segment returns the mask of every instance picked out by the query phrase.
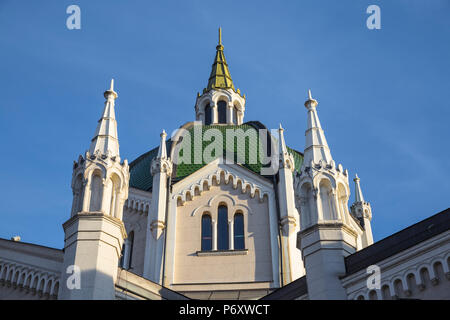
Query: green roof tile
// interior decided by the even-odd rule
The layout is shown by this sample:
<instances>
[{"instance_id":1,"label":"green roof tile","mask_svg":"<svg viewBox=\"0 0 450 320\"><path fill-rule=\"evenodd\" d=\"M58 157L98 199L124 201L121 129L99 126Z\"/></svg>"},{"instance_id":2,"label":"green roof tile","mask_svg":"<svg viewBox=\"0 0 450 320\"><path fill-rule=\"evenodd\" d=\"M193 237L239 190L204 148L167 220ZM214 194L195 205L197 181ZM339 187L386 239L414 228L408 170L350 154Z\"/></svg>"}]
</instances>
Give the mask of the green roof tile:
<instances>
[{"instance_id":1,"label":"green roof tile","mask_svg":"<svg viewBox=\"0 0 450 320\"><path fill-rule=\"evenodd\" d=\"M249 153L250 147L249 138L244 136L253 134L257 136L258 130L263 125L253 122L240 125L214 125L202 126L202 134L209 129L216 129L220 131L222 138L222 155L233 155L235 161L243 166L259 175L263 166L261 162L263 147L262 143L258 137L256 148L257 148L256 161L251 161ZM130 163L130 186L139 189L149 191L152 187L152 177L150 173L151 160L156 157L158 152L158 146ZM193 135L194 127L185 129L190 132L192 138L190 145L182 145L189 142L188 138L181 141L180 150L187 150L190 146L191 156L191 163L181 163L174 166L173 181L177 181L181 180L200 169L208 163L205 162L194 164L194 152L198 152L203 155L206 147L215 141L203 141L197 145L194 141ZM293 156L296 171L299 171L303 161L303 154L291 148L287 149ZM226 129L242 129L235 131L236 135L235 141L229 144L233 148L228 151ZM166 143L167 151L171 150L172 143L170 139ZM220 154L212 156L213 160L220 156ZM238 159L238 155L244 155L244 159ZM236 139L240 139L241 143L237 143Z\"/></svg>"}]
</instances>

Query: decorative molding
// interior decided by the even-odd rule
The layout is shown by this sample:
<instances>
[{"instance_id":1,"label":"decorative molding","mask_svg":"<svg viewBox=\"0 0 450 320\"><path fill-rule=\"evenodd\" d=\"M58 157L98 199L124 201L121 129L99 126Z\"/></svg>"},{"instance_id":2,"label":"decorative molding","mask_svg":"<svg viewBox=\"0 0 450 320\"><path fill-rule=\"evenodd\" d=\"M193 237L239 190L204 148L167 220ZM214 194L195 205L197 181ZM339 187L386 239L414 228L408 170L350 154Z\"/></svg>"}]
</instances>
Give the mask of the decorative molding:
<instances>
[{"instance_id":1,"label":"decorative molding","mask_svg":"<svg viewBox=\"0 0 450 320\"><path fill-rule=\"evenodd\" d=\"M0 259L0 285L10 287L22 291L26 294L37 295L42 298L51 299L55 299L57 298L60 279L60 275L54 272L47 270L43 270L38 267L32 265L9 261L5 259Z\"/></svg>"},{"instance_id":2,"label":"decorative molding","mask_svg":"<svg viewBox=\"0 0 450 320\"><path fill-rule=\"evenodd\" d=\"M182 206L189 198L192 199L196 196L196 193L201 194L201 192L208 190L214 185L214 182L219 185L222 183L228 184L230 181L234 190L239 188L243 194L249 191L250 197L254 198L258 192L260 202L264 202L264 196L268 196L268 192L263 190L263 187L255 183L251 182L240 176L222 168L218 168L214 173L209 174L186 187L181 190L177 193L172 196L172 199L176 199L177 201L181 201ZM205 190L205 184L207 188Z\"/></svg>"},{"instance_id":3,"label":"decorative molding","mask_svg":"<svg viewBox=\"0 0 450 320\"><path fill-rule=\"evenodd\" d=\"M247 255L248 253L248 249L243 249L241 250L222 250L202 251L198 251L197 250L196 255L200 257L203 256L228 256L243 255Z\"/></svg>"},{"instance_id":4,"label":"decorative molding","mask_svg":"<svg viewBox=\"0 0 450 320\"><path fill-rule=\"evenodd\" d=\"M381 290L369 290L366 285L368 275L364 269L341 280L350 300L357 299L362 299L367 300L371 298L370 293L375 294L378 300L383 299L383 290L388 290L390 297L387 299L397 299L399 292L396 292L395 283L400 281L402 293L406 296L413 291L408 282L408 277L414 276L414 284L420 292L432 288L427 287L422 276L421 271L426 270L432 287L435 286L446 280L450 282L450 271L448 261L450 258L450 253L444 249L448 242L449 232L434 238L406 250L377 263L381 270ZM436 275L434 265L441 263L444 273L444 279L441 279Z\"/></svg>"}]
</instances>

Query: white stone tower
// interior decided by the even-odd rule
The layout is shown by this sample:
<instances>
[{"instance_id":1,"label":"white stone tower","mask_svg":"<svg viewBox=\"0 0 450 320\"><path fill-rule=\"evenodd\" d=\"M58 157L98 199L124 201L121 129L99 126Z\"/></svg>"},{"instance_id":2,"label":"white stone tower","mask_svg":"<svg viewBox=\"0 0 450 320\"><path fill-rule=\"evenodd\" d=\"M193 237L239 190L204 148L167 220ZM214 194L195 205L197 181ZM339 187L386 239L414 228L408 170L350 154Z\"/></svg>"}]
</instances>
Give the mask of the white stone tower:
<instances>
[{"instance_id":1,"label":"white stone tower","mask_svg":"<svg viewBox=\"0 0 450 320\"><path fill-rule=\"evenodd\" d=\"M84 157L79 156L78 162L74 163L72 180L73 202L71 218L63 224L65 235L64 258L59 297L61 299L115 299L115 282L117 275L118 262L121 254L122 245L126 234L122 220L123 206L128 196L129 170L127 159L121 163L117 131L117 123L115 118L114 105L117 94L114 90L112 79L110 89L104 93L106 100L103 114L98 123L97 129L89 150Z\"/></svg>"},{"instance_id":2,"label":"white stone tower","mask_svg":"<svg viewBox=\"0 0 450 320\"><path fill-rule=\"evenodd\" d=\"M308 124L306 132L306 142L303 162L300 175L296 177L296 194L300 209L301 223L301 228L298 234L298 245L302 252L303 261L306 272L309 299L346 299L346 294L339 278L345 271L344 257L356 251L359 233L355 228L356 223L350 215L347 206L349 194L348 172L340 165L336 166L327 143L316 112L317 101L313 99L309 90L309 99L304 103L308 111Z\"/></svg>"},{"instance_id":3,"label":"white stone tower","mask_svg":"<svg viewBox=\"0 0 450 320\"><path fill-rule=\"evenodd\" d=\"M361 237L363 248L373 244L373 237L371 227L372 214L371 207L370 203L365 201L361 190L359 177L356 175L354 180L355 184L355 202L352 204L351 209L352 215L359 220L364 230L364 231Z\"/></svg>"},{"instance_id":4,"label":"white stone tower","mask_svg":"<svg viewBox=\"0 0 450 320\"><path fill-rule=\"evenodd\" d=\"M164 235L166 231L166 215L168 191L168 180L172 172L172 160L167 156L166 143L166 134L164 129L160 136L161 138L157 157L151 162L151 173L153 177L151 209L150 207L147 225L146 245L145 250L146 253L144 265L144 277L162 285L162 280L165 239Z\"/></svg>"},{"instance_id":5,"label":"white stone tower","mask_svg":"<svg viewBox=\"0 0 450 320\"><path fill-rule=\"evenodd\" d=\"M222 44L221 29L219 27L219 42L216 48L216 54L207 87L204 89L202 95L198 94L195 107L196 115L196 120L208 125L213 124L234 124L239 125L243 123L245 108L245 95L241 96L240 89L235 89L224 54L224 48Z\"/></svg>"}]
</instances>

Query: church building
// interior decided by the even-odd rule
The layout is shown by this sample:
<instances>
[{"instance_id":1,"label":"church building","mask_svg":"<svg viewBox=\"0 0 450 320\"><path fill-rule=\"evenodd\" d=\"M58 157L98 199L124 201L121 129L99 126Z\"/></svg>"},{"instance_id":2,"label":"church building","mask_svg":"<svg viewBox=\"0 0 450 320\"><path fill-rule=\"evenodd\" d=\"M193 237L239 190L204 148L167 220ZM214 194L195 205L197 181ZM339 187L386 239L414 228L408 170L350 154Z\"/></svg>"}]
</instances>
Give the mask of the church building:
<instances>
[{"instance_id":1,"label":"church building","mask_svg":"<svg viewBox=\"0 0 450 320\"><path fill-rule=\"evenodd\" d=\"M259 121L245 121L246 96L233 84L219 29L219 39L207 86L197 95L191 121L181 124L170 136L162 129L154 148L130 162L120 154L117 120L115 114L117 94L113 79L104 94L106 101L88 150L74 161L71 185L73 193L72 207L64 224L64 248L58 249L22 242L17 238L0 240L0 299L298 299L450 299L450 208L375 243L372 234L371 220L378 214L363 195L360 178L334 159L319 118L319 103L305 87L304 113L299 109L298 118L304 117L306 125L304 150L298 151L299 146L287 146L284 137L290 132L282 127L272 130ZM350 195L350 184L354 184L355 195Z\"/></svg>"}]
</instances>

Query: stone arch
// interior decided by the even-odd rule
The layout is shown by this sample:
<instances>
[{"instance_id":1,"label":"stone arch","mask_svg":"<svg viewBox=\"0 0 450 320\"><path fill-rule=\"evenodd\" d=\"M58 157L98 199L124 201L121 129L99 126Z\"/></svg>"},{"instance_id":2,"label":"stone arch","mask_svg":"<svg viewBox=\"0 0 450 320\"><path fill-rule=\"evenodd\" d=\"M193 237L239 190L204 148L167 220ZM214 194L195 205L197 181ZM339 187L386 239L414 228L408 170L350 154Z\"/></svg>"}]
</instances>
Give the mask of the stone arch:
<instances>
[{"instance_id":1,"label":"stone arch","mask_svg":"<svg viewBox=\"0 0 450 320\"><path fill-rule=\"evenodd\" d=\"M71 216L75 215L76 214L81 211L82 211L83 200L84 196L84 184L82 172L76 175L76 176L73 180L72 186L73 194L73 198Z\"/></svg>"},{"instance_id":2,"label":"stone arch","mask_svg":"<svg viewBox=\"0 0 450 320\"><path fill-rule=\"evenodd\" d=\"M230 93L226 91L214 91L212 95L212 99L211 99L214 105L218 105L216 104L220 101L228 102L226 103L232 102L232 97Z\"/></svg>"},{"instance_id":3,"label":"stone arch","mask_svg":"<svg viewBox=\"0 0 450 320\"><path fill-rule=\"evenodd\" d=\"M313 197L313 192L312 185L309 181L303 183L300 188L300 224L303 230L314 223L316 219L314 219L314 209L312 201Z\"/></svg>"},{"instance_id":4,"label":"stone arch","mask_svg":"<svg viewBox=\"0 0 450 320\"><path fill-rule=\"evenodd\" d=\"M120 192L122 187L121 185L122 181L120 177L116 172L112 172L109 176L107 181L107 186L104 191L108 192L106 200L107 199L109 204L106 204L109 210L107 210L108 214L112 216L117 218L121 218L120 197ZM140 202L136 200L134 204L137 204L137 210L139 211Z\"/></svg>"},{"instance_id":5,"label":"stone arch","mask_svg":"<svg viewBox=\"0 0 450 320\"><path fill-rule=\"evenodd\" d=\"M417 283L417 278L415 272L409 272L405 274L404 280L408 287L408 291L409 295L415 294L419 291L419 287Z\"/></svg>"},{"instance_id":6,"label":"stone arch","mask_svg":"<svg viewBox=\"0 0 450 320\"><path fill-rule=\"evenodd\" d=\"M39 275L36 273L34 273L33 277L31 282L30 289L34 289L32 290L36 291L39 281Z\"/></svg>"},{"instance_id":7,"label":"stone arch","mask_svg":"<svg viewBox=\"0 0 450 320\"><path fill-rule=\"evenodd\" d=\"M435 276L435 283L432 284L436 284L441 280L442 280L445 278L445 274L443 266L442 260L438 258L432 261L431 266L434 272Z\"/></svg>"},{"instance_id":8,"label":"stone arch","mask_svg":"<svg viewBox=\"0 0 450 320\"><path fill-rule=\"evenodd\" d=\"M321 209L319 213L319 219L324 220L337 220L337 214L335 209L334 200L334 195L333 188L332 184L330 180L326 178L322 178L319 182L318 187L319 185L319 195L320 201L319 201Z\"/></svg>"},{"instance_id":9,"label":"stone arch","mask_svg":"<svg viewBox=\"0 0 450 320\"><path fill-rule=\"evenodd\" d=\"M51 290L50 295L57 297L59 289L59 281L54 281L54 283Z\"/></svg>"},{"instance_id":10,"label":"stone arch","mask_svg":"<svg viewBox=\"0 0 450 320\"><path fill-rule=\"evenodd\" d=\"M403 297L406 295L404 294L407 289L407 287L404 282L402 278L398 277L395 277L391 282L391 286L393 287L395 294L396 297Z\"/></svg>"},{"instance_id":11,"label":"stone arch","mask_svg":"<svg viewBox=\"0 0 450 320\"><path fill-rule=\"evenodd\" d=\"M89 211L101 211L102 198L103 192L103 182L102 173L100 170L96 169L92 171L92 173L90 177L90 194L89 207Z\"/></svg>"},{"instance_id":12,"label":"stone arch","mask_svg":"<svg viewBox=\"0 0 450 320\"><path fill-rule=\"evenodd\" d=\"M53 280L53 279L54 278L51 277L47 278L43 291L44 294L49 294L49 291L51 287Z\"/></svg>"},{"instance_id":13,"label":"stone arch","mask_svg":"<svg viewBox=\"0 0 450 320\"><path fill-rule=\"evenodd\" d=\"M392 299L392 295L391 290L389 284L386 284L386 283L381 286L381 296L382 300L390 300Z\"/></svg>"},{"instance_id":14,"label":"stone arch","mask_svg":"<svg viewBox=\"0 0 450 320\"><path fill-rule=\"evenodd\" d=\"M33 276L31 270L27 275L24 283L24 287L28 288L28 290L31 286L32 281L31 283Z\"/></svg>"},{"instance_id":15,"label":"stone arch","mask_svg":"<svg viewBox=\"0 0 450 320\"><path fill-rule=\"evenodd\" d=\"M427 265L423 265L418 268L421 281L426 287L426 285L431 283L432 276L431 276L429 267Z\"/></svg>"},{"instance_id":16,"label":"stone arch","mask_svg":"<svg viewBox=\"0 0 450 320\"><path fill-rule=\"evenodd\" d=\"M15 268L13 276L11 280L11 283L13 284L14 288L17 284L18 279L20 275L20 270L19 268Z\"/></svg>"},{"instance_id":17,"label":"stone arch","mask_svg":"<svg viewBox=\"0 0 450 320\"><path fill-rule=\"evenodd\" d=\"M356 300L366 300L366 298L364 294L360 293L361 294L356 295Z\"/></svg>"},{"instance_id":18,"label":"stone arch","mask_svg":"<svg viewBox=\"0 0 450 320\"><path fill-rule=\"evenodd\" d=\"M44 293L43 292L46 281L45 277L43 275L40 279L39 277L38 283L38 287L37 285L36 291L40 294Z\"/></svg>"},{"instance_id":19,"label":"stone arch","mask_svg":"<svg viewBox=\"0 0 450 320\"><path fill-rule=\"evenodd\" d=\"M227 184L231 181L234 189L239 189L243 193L249 192L250 196L253 198L258 194L260 202L264 201L264 196L265 192L262 191L260 186L254 184L250 182L246 181L239 177L234 175L226 170L220 169L214 173L209 175L207 178L203 178L178 193L178 194L172 197L177 200L178 205L183 205L185 201L191 200L196 194L195 189L198 187L199 193L208 190L213 186L218 186L222 183Z\"/></svg>"},{"instance_id":20,"label":"stone arch","mask_svg":"<svg viewBox=\"0 0 450 320\"><path fill-rule=\"evenodd\" d=\"M338 206L338 217L344 221L345 223L349 223L348 219L349 215L348 210L348 204L349 194L347 189L343 183L342 182L338 182L337 194Z\"/></svg>"},{"instance_id":21,"label":"stone arch","mask_svg":"<svg viewBox=\"0 0 450 320\"><path fill-rule=\"evenodd\" d=\"M96 164L92 164L85 170L84 175L84 179L89 183L93 182L92 181L92 176L95 174L99 175L102 179L105 179L107 174L106 170L107 169L102 166Z\"/></svg>"},{"instance_id":22,"label":"stone arch","mask_svg":"<svg viewBox=\"0 0 450 320\"><path fill-rule=\"evenodd\" d=\"M369 300L379 300L377 291L375 290L371 290L368 292L368 296Z\"/></svg>"},{"instance_id":23,"label":"stone arch","mask_svg":"<svg viewBox=\"0 0 450 320\"><path fill-rule=\"evenodd\" d=\"M19 278L17 283L20 287L24 287L25 285L26 278L27 274L27 270L26 268L22 270Z\"/></svg>"},{"instance_id":24,"label":"stone arch","mask_svg":"<svg viewBox=\"0 0 450 320\"><path fill-rule=\"evenodd\" d=\"M14 273L15 267L13 266L8 266L6 278L6 282L9 283L11 283Z\"/></svg>"}]
</instances>

